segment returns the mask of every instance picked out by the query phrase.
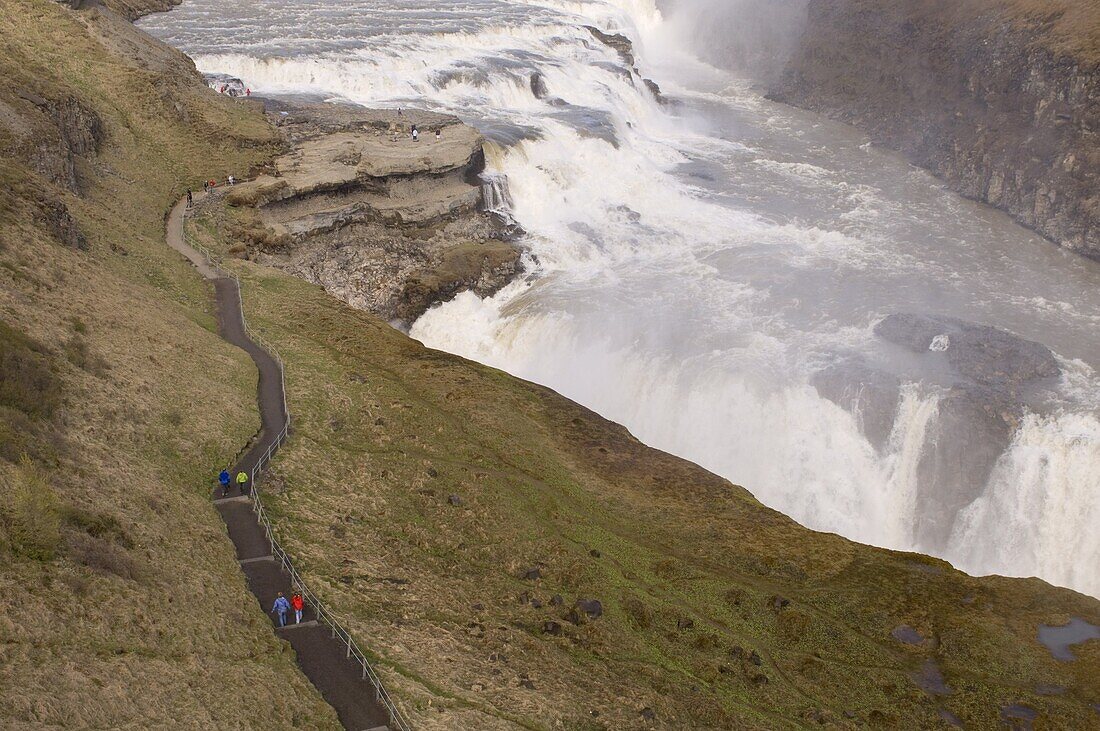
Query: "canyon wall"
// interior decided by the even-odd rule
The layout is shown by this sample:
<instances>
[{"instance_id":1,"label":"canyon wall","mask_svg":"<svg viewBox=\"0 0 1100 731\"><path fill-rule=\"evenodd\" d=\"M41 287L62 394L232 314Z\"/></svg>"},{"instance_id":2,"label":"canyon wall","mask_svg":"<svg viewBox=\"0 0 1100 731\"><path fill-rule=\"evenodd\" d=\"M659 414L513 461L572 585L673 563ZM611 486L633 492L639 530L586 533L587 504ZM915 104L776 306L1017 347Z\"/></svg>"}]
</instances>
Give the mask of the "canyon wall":
<instances>
[{"instance_id":1,"label":"canyon wall","mask_svg":"<svg viewBox=\"0 0 1100 731\"><path fill-rule=\"evenodd\" d=\"M770 97L855 125L880 144L900 151L912 162L933 172L959 193L1003 209L1019 221L1066 248L1100 260L1100 7L1092 0L1056 0L1039 4L1033 0L810 0L805 31L782 76L772 87Z\"/></svg>"}]
</instances>

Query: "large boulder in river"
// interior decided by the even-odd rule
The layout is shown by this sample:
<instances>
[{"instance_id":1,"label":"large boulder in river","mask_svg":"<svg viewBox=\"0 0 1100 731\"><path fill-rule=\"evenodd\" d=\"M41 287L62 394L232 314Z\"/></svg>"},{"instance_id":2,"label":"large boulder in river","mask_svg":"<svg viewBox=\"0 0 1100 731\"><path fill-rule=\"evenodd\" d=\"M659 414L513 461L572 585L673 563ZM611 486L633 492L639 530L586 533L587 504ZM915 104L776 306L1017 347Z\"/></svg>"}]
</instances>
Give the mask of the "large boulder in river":
<instances>
[{"instance_id":1,"label":"large boulder in river","mask_svg":"<svg viewBox=\"0 0 1100 731\"><path fill-rule=\"evenodd\" d=\"M1058 376L1061 370L1053 353L1042 344L1021 338L1003 330L950 317L902 313L888 315L874 327L877 336L916 355L914 381L931 372L945 381L932 433L926 435L918 467L918 511L915 528L919 547L936 552L948 541L957 513L981 494L998 458L1007 449L1024 410L1023 399L1034 387Z\"/></svg>"},{"instance_id":2,"label":"large boulder in river","mask_svg":"<svg viewBox=\"0 0 1100 731\"><path fill-rule=\"evenodd\" d=\"M923 383L922 393L938 395L937 411L922 440L916 471L915 545L923 551L939 552L950 537L958 513L982 493L998 459L1009 446L1032 392L1057 377L1061 372L1054 354L1044 345L1018 337L1006 331L950 317L897 312L886 317L875 326L874 333L885 342L901 347L885 354L885 361L856 356L841 359L814 375L811 382L820 395L853 413L865 438L881 452L888 448L897 417L902 383Z\"/></svg>"},{"instance_id":3,"label":"large boulder in river","mask_svg":"<svg viewBox=\"0 0 1100 731\"><path fill-rule=\"evenodd\" d=\"M851 357L833 364L812 376L811 383L820 395L847 410L857 418L861 432L877 450L882 451L886 446L894 424L901 385L900 380L892 374L871 367L859 357Z\"/></svg>"},{"instance_id":4,"label":"large boulder in river","mask_svg":"<svg viewBox=\"0 0 1100 731\"><path fill-rule=\"evenodd\" d=\"M1003 330L950 317L903 313L889 315L875 326L875 335L930 359L943 359L956 375L979 385L1018 393L1021 388L1039 380L1058 376L1061 370L1052 352L1044 345L1018 337Z\"/></svg>"}]
</instances>

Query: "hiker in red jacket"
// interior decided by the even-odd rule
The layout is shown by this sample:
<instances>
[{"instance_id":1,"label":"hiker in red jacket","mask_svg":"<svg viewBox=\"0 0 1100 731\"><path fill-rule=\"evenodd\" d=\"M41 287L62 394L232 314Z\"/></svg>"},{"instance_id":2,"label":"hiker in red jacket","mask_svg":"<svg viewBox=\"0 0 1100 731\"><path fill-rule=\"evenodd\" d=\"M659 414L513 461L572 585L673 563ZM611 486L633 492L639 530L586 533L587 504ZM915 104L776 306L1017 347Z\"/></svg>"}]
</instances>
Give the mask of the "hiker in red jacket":
<instances>
[{"instance_id":1,"label":"hiker in red jacket","mask_svg":"<svg viewBox=\"0 0 1100 731\"><path fill-rule=\"evenodd\" d=\"M302 595L298 592L294 592L291 601L291 607L293 608L295 615L295 623L301 623L304 607L304 601Z\"/></svg>"}]
</instances>

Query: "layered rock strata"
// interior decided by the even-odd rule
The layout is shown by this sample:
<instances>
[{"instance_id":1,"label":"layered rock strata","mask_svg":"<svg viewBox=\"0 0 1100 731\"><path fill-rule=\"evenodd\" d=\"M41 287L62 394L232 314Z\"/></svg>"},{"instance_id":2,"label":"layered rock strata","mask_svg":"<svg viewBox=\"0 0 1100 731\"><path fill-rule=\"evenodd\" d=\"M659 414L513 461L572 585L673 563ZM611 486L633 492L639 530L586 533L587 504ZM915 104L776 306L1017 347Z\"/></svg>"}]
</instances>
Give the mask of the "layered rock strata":
<instances>
[{"instance_id":1,"label":"layered rock strata","mask_svg":"<svg viewBox=\"0 0 1100 731\"><path fill-rule=\"evenodd\" d=\"M1025 0L901 0L810 0L807 26L795 53L770 95L777 100L818 111L861 128L877 143L901 151L912 162L933 172L962 195L1002 208L1020 222L1067 248L1100 260L1100 10L1092 0L1057 0L1041 5Z\"/></svg>"},{"instance_id":2,"label":"layered rock strata","mask_svg":"<svg viewBox=\"0 0 1100 731\"><path fill-rule=\"evenodd\" d=\"M276 160L272 172L235 188L227 198L232 205L255 207L260 231L248 234L249 256L318 284L337 297L400 325L409 325L430 306L469 289L484 297L495 293L521 270L520 252L506 223L486 210L480 174L484 166L483 139L475 130L448 116L412 110L371 110L331 105L291 105L269 102L269 111L290 142L291 150ZM421 134L418 142L409 135L414 124Z\"/></svg>"}]
</instances>

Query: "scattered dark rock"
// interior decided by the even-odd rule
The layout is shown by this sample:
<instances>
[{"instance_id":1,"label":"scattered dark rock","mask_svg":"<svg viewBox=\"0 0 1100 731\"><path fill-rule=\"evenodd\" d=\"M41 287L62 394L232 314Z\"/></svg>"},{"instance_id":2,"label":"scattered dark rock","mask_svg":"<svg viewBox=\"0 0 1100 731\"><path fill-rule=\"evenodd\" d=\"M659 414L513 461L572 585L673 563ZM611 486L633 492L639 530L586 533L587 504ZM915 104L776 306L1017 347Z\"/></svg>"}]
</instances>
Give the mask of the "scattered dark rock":
<instances>
[{"instance_id":1,"label":"scattered dark rock","mask_svg":"<svg viewBox=\"0 0 1100 731\"><path fill-rule=\"evenodd\" d=\"M937 712L940 718L950 725L957 727L963 727L963 723L959 718L949 711L945 709L938 709Z\"/></svg>"},{"instance_id":2,"label":"scattered dark rock","mask_svg":"<svg viewBox=\"0 0 1100 731\"><path fill-rule=\"evenodd\" d=\"M677 621L677 629L681 631L690 629L694 627L694 623L692 619L688 618L679 618Z\"/></svg>"},{"instance_id":3,"label":"scattered dark rock","mask_svg":"<svg viewBox=\"0 0 1100 731\"><path fill-rule=\"evenodd\" d=\"M434 497L436 494L435 490L431 489L417 489L418 494L430 497Z\"/></svg>"},{"instance_id":4,"label":"scattered dark rock","mask_svg":"<svg viewBox=\"0 0 1100 731\"><path fill-rule=\"evenodd\" d=\"M461 499L458 495L452 494L448 496L447 500L450 505L455 507L459 507L463 504Z\"/></svg>"},{"instance_id":5,"label":"scattered dark rock","mask_svg":"<svg viewBox=\"0 0 1100 731\"><path fill-rule=\"evenodd\" d=\"M590 619L596 619L602 616L603 612L602 604L599 600L593 599L578 599L575 605L576 609Z\"/></svg>"},{"instance_id":6,"label":"scattered dark rock","mask_svg":"<svg viewBox=\"0 0 1100 731\"><path fill-rule=\"evenodd\" d=\"M756 666L762 666L762 659L757 651L753 650L750 655L749 659L752 664Z\"/></svg>"},{"instance_id":7,"label":"scattered dark rock","mask_svg":"<svg viewBox=\"0 0 1100 731\"><path fill-rule=\"evenodd\" d=\"M554 636L560 636L563 631L562 625L555 621L548 620L542 623L542 633Z\"/></svg>"},{"instance_id":8,"label":"scattered dark rock","mask_svg":"<svg viewBox=\"0 0 1100 731\"><path fill-rule=\"evenodd\" d=\"M644 707L640 712L641 717L647 721L651 721L656 719L656 714L654 710L649 707Z\"/></svg>"},{"instance_id":9,"label":"scattered dark rock","mask_svg":"<svg viewBox=\"0 0 1100 731\"><path fill-rule=\"evenodd\" d=\"M762 673L756 673L751 677L751 682L755 685L766 685L769 681L767 676Z\"/></svg>"},{"instance_id":10,"label":"scattered dark rock","mask_svg":"<svg viewBox=\"0 0 1100 731\"><path fill-rule=\"evenodd\" d=\"M778 612L790 605L790 600L777 595L771 598L770 603L771 607L774 612Z\"/></svg>"},{"instance_id":11,"label":"scattered dark rock","mask_svg":"<svg viewBox=\"0 0 1100 731\"><path fill-rule=\"evenodd\" d=\"M601 553L599 550L593 549L589 551L589 555L594 558L601 558Z\"/></svg>"},{"instance_id":12,"label":"scattered dark rock","mask_svg":"<svg viewBox=\"0 0 1100 731\"><path fill-rule=\"evenodd\" d=\"M952 692L951 688L947 686L941 672L933 659L927 659L920 671L912 674L911 678L917 686L926 692L932 695L947 695Z\"/></svg>"},{"instance_id":13,"label":"scattered dark rock","mask_svg":"<svg viewBox=\"0 0 1100 731\"><path fill-rule=\"evenodd\" d=\"M850 719L855 719L858 715L853 711L849 710L845 710L843 713L844 717Z\"/></svg>"},{"instance_id":14,"label":"scattered dark rock","mask_svg":"<svg viewBox=\"0 0 1100 731\"><path fill-rule=\"evenodd\" d=\"M533 581L541 579L542 577L541 571L539 567L533 567L526 570L522 577L526 580Z\"/></svg>"},{"instance_id":15,"label":"scattered dark rock","mask_svg":"<svg viewBox=\"0 0 1100 731\"><path fill-rule=\"evenodd\" d=\"M376 426L385 426L385 420L381 417L379 417L375 419L374 424Z\"/></svg>"},{"instance_id":16,"label":"scattered dark rock","mask_svg":"<svg viewBox=\"0 0 1100 731\"><path fill-rule=\"evenodd\" d=\"M535 609L542 609L543 605L542 601L537 598L533 597L530 602L531 607Z\"/></svg>"},{"instance_id":17,"label":"scattered dark rock","mask_svg":"<svg viewBox=\"0 0 1100 731\"><path fill-rule=\"evenodd\" d=\"M738 659L742 658L744 655L744 649L739 646L734 646L729 649L729 653L731 657Z\"/></svg>"},{"instance_id":18,"label":"scattered dark rock","mask_svg":"<svg viewBox=\"0 0 1100 731\"><path fill-rule=\"evenodd\" d=\"M903 624L896 627L891 631L891 636L896 640L905 644L919 646L925 642L925 638L921 634L911 627Z\"/></svg>"},{"instance_id":19,"label":"scattered dark rock","mask_svg":"<svg viewBox=\"0 0 1100 731\"><path fill-rule=\"evenodd\" d=\"M564 602L563 597L559 594L554 594L550 600L550 604L554 606L561 606Z\"/></svg>"},{"instance_id":20,"label":"scattered dark rock","mask_svg":"<svg viewBox=\"0 0 1100 731\"><path fill-rule=\"evenodd\" d=\"M65 204L58 200L43 199L38 201L36 219L60 242L67 247L83 251L89 250L89 245L77 222L70 213Z\"/></svg>"},{"instance_id":21,"label":"scattered dark rock","mask_svg":"<svg viewBox=\"0 0 1100 731\"><path fill-rule=\"evenodd\" d=\"M484 604L480 603L477 603L471 606L472 610L477 611L483 611L484 609Z\"/></svg>"},{"instance_id":22,"label":"scattered dark rock","mask_svg":"<svg viewBox=\"0 0 1100 731\"><path fill-rule=\"evenodd\" d=\"M438 471L433 467L429 467L426 471L426 473L429 477L434 478L438 477Z\"/></svg>"},{"instance_id":23,"label":"scattered dark rock","mask_svg":"<svg viewBox=\"0 0 1100 731\"><path fill-rule=\"evenodd\" d=\"M744 597L743 591L738 588L730 588L725 594L726 601L732 606L740 606Z\"/></svg>"},{"instance_id":24,"label":"scattered dark rock","mask_svg":"<svg viewBox=\"0 0 1100 731\"><path fill-rule=\"evenodd\" d=\"M523 679L519 681L519 686L528 689L533 690L537 689L535 685L530 679Z\"/></svg>"},{"instance_id":25,"label":"scattered dark rock","mask_svg":"<svg viewBox=\"0 0 1100 731\"><path fill-rule=\"evenodd\" d=\"M1021 704L1010 704L1002 707L1000 711L1000 715L1001 719L1011 724L1015 728L1029 729L1032 728L1032 723L1038 716L1038 712L1028 706Z\"/></svg>"},{"instance_id":26,"label":"scattered dark rock","mask_svg":"<svg viewBox=\"0 0 1100 731\"><path fill-rule=\"evenodd\" d=\"M725 664L721 664L717 667L717 671L721 674L729 674L733 672L733 668L730 666Z\"/></svg>"},{"instance_id":27,"label":"scattered dark rock","mask_svg":"<svg viewBox=\"0 0 1100 731\"><path fill-rule=\"evenodd\" d=\"M530 592L524 591L519 595L518 599L521 604L525 605L530 603L531 597Z\"/></svg>"},{"instance_id":28,"label":"scattered dark rock","mask_svg":"<svg viewBox=\"0 0 1100 731\"><path fill-rule=\"evenodd\" d=\"M538 99L543 99L549 96L549 91L542 73L536 71L531 74L530 79L530 88L534 96Z\"/></svg>"}]
</instances>

